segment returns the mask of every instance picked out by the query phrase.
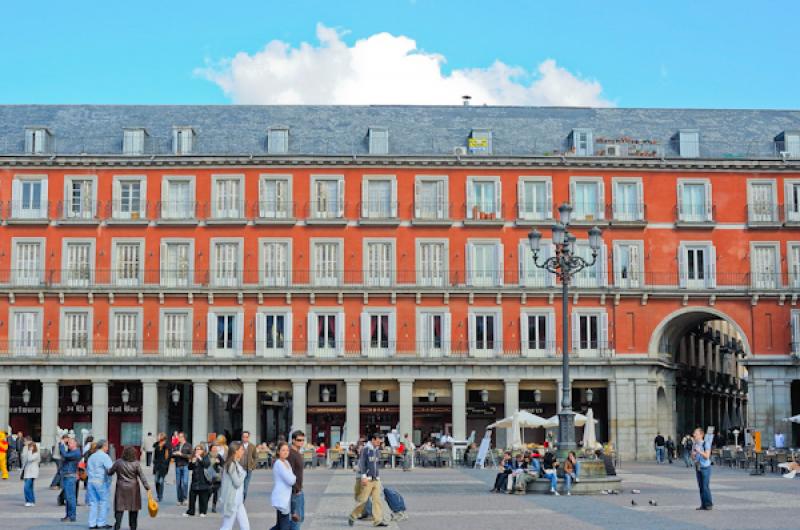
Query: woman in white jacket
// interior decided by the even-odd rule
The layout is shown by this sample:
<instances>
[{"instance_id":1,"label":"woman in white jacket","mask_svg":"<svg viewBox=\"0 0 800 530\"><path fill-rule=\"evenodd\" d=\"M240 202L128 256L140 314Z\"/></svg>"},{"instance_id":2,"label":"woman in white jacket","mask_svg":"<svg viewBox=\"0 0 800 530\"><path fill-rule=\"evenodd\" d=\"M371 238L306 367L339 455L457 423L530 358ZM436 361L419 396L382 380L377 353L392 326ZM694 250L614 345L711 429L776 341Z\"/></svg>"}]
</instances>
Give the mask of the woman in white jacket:
<instances>
[{"instance_id":1,"label":"woman in white jacket","mask_svg":"<svg viewBox=\"0 0 800 530\"><path fill-rule=\"evenodd\" d=\"M22 477L24 481L24 488L25 506L30 507L35 506L35 500L34 483L39 475L39 468L41 457L36 443L31 441L24 447L21 459Z\"/></svg>"},{"instance_id":2,"label":"woman in white jacket","mask_svg":"<svg viewBox=\"0 0 800 530\"><path fill-rule=\"evenodd\" d=\"M244 448L241 443L233 441L228 448L228 457L224 464L220 497L223 511L223 518L220 530L232 530L234 521L238 521L240 530L250 530L248 516L244 504L244 481L247 473L240 463L241 459L244 454Z\"/></svg>"},{"instance_id":3,"label":"woman in white jacket","mask_svg":"<svg viewBox=\"0 0 800 530\"><path fill-rule=\"evenodd\" d=\"M274 485L271 497L272 506L276 508L277 514L277 518L276 525L270 530L290 530L291 523L290 512L290 506L292 490L292 486L295 484L296 478L288 461L289 451L289 445L285 442L279 442L276 452L278 459L273 465L273 473Z\"/></svg>"}]
</instances>

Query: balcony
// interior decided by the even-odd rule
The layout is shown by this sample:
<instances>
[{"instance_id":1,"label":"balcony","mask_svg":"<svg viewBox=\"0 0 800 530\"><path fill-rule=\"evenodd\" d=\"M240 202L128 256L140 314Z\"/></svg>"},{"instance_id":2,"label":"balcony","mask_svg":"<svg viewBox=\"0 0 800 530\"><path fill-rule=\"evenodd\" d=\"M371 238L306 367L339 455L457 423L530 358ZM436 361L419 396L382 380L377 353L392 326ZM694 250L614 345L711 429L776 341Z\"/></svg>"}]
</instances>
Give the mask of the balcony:
<instances>
[{"instance_id":1,"label":"balcony","mask_svg":"<svg viewBox=\"0 0 800 530\"><path fill-rule=\"evenodd\" d=\"M49 201L37 201L33 202L29 201L8 201L4 207L0 203L0 211L8 224L25 225L44 225L49 224L52 214L52 209L56 204Z\"/></svg>"},{"instance_id":2,"label":"balcony","mask_svg":"<svg viewBox=\"0 0 800 530\"><path fill-rule=\"evenodd\" d=\"M749 228L771 228L780 227L782 223L780 217L781 207L777 203L769 202L756 202L747 204L747 223Z\"/></svg>"},{"instance_id":3,"label":"balcony","mask_svg":"<svg viewBox=\"0 0 800 530\"><path fill-rule=\"evenodd\" d=\"M291 225L296 224L297 220L296 215L296 203L292 201L276 200L260 200L251 204L249 217L253 219L255 224L276 225Z\"/></svg>"},{"instance_id":4,"label":"balcony","mask_svg":"<svg viewBox=\"0 0 800 530\"><path fill-rule=\"evenodd\" d=\"M462 207L466 217L464 221L464 226L476 226L495 227L504 225L503 207L502 203L496 208L494 203L490 204L464 203Z\"/></svg>"},{"instance_id":5,"label":"balcony","mask_svg":"<svg viewBox=\"0 0 800 530\"><path fill-rule=\"evenodd\" d=\"M82 224L95 225L101 223L101 214L105 213L104 203L97 201L83 200L85 201L58 201L57 210L61 216L57 223L61 224L78 225Z\"/></svg>"},{"instance_id":6,"label":"balcony","mask_svg":"<svg viewBox=\"0 0 800 530\"><path fill-rule=\"evenodd\" d=\"M448 202L435 197L419 197L409 214L412 218L411 225L424 226L436 226L441 225L448 226L452 224L454 217L454 205Z\"/></svg>"},{"instance_id":7,"label":"balcony","mask_svg":"<svg viewBox=\"0 0 800 530\"><path fill-rule=\"evenodd\" d=\"M347 209L349 203L334 201L328 201L318 200L305 205L304 215L306 223L312 225L326 225L343 226L347 224L348 220L344 213Z\"/></svg>"},{"instance_id":8,"label":"balcony","mask_svg":"<svg viewBox=\"0 0 800 530\"><path fill-rule=\"evenodd\" d=\"M397 226L401 223L398 214L398 201L362 201L358 206L360 214L359 225L383 226Z\"/></svg>"},{"instance_id":9,"label":"balcony","mask_svg":"<svg viewBox=\"0 0 800 530\"><path fill-rule=\"evenodd\" d=\"M679 204L675 209L676 226L683 228L693 228L704 229L713 228L716 224L716 205L710 204L701 204L697 205L685 204Z\"/></svg>"}]
</instances>

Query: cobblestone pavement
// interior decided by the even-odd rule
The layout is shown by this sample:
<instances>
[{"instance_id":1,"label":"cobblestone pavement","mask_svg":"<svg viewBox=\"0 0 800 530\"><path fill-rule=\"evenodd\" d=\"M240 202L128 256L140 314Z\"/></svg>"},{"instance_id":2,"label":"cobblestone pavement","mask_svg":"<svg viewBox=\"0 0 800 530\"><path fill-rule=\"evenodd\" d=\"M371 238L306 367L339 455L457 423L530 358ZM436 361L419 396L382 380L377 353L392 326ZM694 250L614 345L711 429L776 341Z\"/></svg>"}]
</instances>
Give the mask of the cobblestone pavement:
<instances>
[{"instance_id":1,"label":"cobblestone pavement","mask_svg":"<svg viewBox=\"0 0 800 530\"><path fill-rule=\"evenodd\" d=\"M695 512L699 500L693 471L676 462L672 465L628 464L619 472L624 481L621 495L556 497L539 495L516 496L487 493L495 473L489 470L449 469L417 469L407 473L390 470L383 471L383 483L397 488L405 497L410 520L391 524L392 528L417 529L480 529L499 528L506 530L541 528L587 529L592 528L639 529L708 528L741 529L779 529L800 528L797 507L800 494L800 479L789 480L773 475L751 477L747 471L715 467L711 481L715 506L712 512ZM44 465L37 486L37 506L30 508L23 507L22 484L16 472L0 485L0 528L19 529L87 528L87 508L82 504L78 509L78 522L64 525L57 521L65 512L55 504L56 492L46 489L55 467ZM306 520L302 529L324 529L347 528L347 515L353 506L353 476L350 471L306 470L304 485L306 493ZM201 530L219 529L221 517L211 513L206 519L182 517L184 508L176 506L173 477L172 473L157 520L150 519L144 512L140 514L140 529ZM274 525L274 512L270 507L271 471L257 471L251 483L247 505L252 529L264 530ZM369 522L359 521L355 528L369 528ZM631 495L630 489L641 489L641 494ZM648 505L652 498L657 506Z\"/></svg>"}]
</instances>

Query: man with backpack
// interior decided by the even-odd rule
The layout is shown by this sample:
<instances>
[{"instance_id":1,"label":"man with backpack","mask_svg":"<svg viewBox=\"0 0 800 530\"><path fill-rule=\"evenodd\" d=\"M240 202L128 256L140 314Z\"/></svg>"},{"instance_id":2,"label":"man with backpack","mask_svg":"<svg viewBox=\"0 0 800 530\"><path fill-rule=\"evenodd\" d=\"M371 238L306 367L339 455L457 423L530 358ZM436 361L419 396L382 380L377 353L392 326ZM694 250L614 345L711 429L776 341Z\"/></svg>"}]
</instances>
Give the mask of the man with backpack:
<instances>
[{"instance_id":1,"label":"man with backpack","mask_svg":"<svg viewBox=\"0 0 800 530\"><path fill-rule=\"evenodd\" d=\"M363 447L359 456L357 472L360 476L360 487L357 496L357 504L348 519L348 525L353 526L364 510L368 500L372 500L372 508L373 526L378 527L389 526L383 519L381 501L381 485L379 476L380 456L380 449L382 441L382 435L376 432L372 434L368 443Z\"/></svg>"}]
</instances>

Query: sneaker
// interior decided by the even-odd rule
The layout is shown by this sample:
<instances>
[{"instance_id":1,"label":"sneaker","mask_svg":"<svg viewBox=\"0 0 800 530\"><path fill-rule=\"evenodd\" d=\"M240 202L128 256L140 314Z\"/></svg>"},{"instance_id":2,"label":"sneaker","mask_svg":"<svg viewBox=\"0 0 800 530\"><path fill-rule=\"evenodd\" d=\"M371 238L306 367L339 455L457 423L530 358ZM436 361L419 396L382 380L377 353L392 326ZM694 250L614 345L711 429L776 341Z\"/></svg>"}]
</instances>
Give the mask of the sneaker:
<instances>
[{"instance_id":1,"label":"sneaker","mask_svg":"<svg viewBox=\"0 0 800 530\"><path fill-rule=\"evenodd\" d=\"M26 507L30 507L34 505L33 504L29 502L27 502L23 505Z\"/></svg>"},{"instance_id":2,"label":"sneaker","mask_svg":"<svg viewBox=\"0 0 800 530\"><path fill-rule=\"evenodd\" d=\"M575 477L575 480L574 478L575 483L579 483L580 481L579 477Z\"/></svg>"},{"instance_id":3,"label":"sneaker","mask_svg":"<svg viewBox=\"0 0 800 530\"><path fill-rule=\"evenodd\" d=\"M207 515L205 513L201 513L200 516L201 518L205 518Z\"/></svg>"},{"instance_id":4,"label":"sneaker","mask_svg":"<svg viewBox=\"0 0 800 530\"><path fill-rule=\"evenodd\" d=\"M350 527L354 526L355 522L355 520L351 514L349 517L348 515L348 524Z\"/></svg>"},{"instance_id":5,"label":"sneaker","mask_svg":"<svg viewBox=\"0 0 800 530\"><path fill-rule=\"evenodd\" d=\"M388 525L389 524L384 521L379 521L375 523L374 522L373 527L387 527Z\"/></svg>"},{"instance_id":6,"label":"sneaker","mask_svg":"<svg viewBox=\"0 0 800 530\"><path fill-rule=\"evenodd\" d=\"M571 492L568 491L566 494L567 496L571 496Z\"/></svg>"}]
</instances>

